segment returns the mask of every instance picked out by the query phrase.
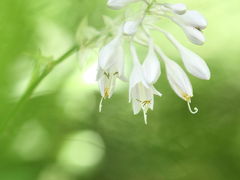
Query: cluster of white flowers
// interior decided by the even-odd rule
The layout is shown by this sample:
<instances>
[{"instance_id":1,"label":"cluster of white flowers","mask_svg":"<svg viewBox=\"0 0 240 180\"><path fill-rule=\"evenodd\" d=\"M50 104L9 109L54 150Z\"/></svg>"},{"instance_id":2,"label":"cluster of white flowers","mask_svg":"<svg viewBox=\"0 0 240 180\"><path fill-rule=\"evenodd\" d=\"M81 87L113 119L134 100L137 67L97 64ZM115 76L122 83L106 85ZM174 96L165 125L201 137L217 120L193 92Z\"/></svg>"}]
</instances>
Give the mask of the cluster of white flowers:
<instances>
[{"instance_id":1,"label":"cluster of white flowers","mask_svg":"<svg viewBox=\"0 0 240 180\"><path fill-rule=\"evenodd\" d=\"M132 56L133 66L129 81L129 100L132 104L134 114L138 114L142 110L144 114L145 123L147 123L147 112L149 108L153 110L154 102L154 95L162 96L154 87L154 85L160 77L161 71L159 57L165 65L168 80L175 93L181 98L187 102L190 112L194 114L199 110L197 108L191 109L190 105L193 95L193 91L191 83L188 77L182 68L174 61L167 57L158 45L154 43L150 31L158 31L166 37L174 46L179 52L184 65L187 71L194 76L201 79L208 80L210 79L210 72L208 67L204 60L196 54L185 47L175 39L173 35L170 33L157 26L155 21L149 21L149 17L153 17L161 20L165 18L170 20L178 25L183 30L190 42L201 46L205 40L202 30L207 27L207 21L198 11L188 10L184 4L175 4L161 3L156 0L108 0L108 6L113 9L120 9L130 4L138 1L142 3L144 7L144 10L140 16L133 20L128 20L122 24L114 39L112 40L100 50L98 64L98 71L97 78L102 98L99 107L99 111L101 111L103 99L110 98L113 94L117 78L127 82L127 79L124 75L124 50L122 44L123 39L127 36L130 44L130 51ZM134 45L135 42L148 48L148 52L143 63L141 64L138 57L136 49Z\"/></svg>"}]
</instances>

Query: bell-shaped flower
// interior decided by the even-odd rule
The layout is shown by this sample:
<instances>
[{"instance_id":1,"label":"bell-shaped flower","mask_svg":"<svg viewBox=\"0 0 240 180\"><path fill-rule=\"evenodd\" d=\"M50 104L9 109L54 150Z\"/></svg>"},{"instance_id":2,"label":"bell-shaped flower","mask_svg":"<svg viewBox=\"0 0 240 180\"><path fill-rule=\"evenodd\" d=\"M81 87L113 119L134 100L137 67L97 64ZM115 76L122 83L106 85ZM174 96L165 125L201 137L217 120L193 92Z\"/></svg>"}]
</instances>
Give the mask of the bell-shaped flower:
<instances>
[{"instance_id":1,"label":"bell-shaped flower","mask_svg":"<svg viewBox=\"0 0 240 180\"><path fill-rule=\"evenodd\" d=\"M198 111L197 107L196 109L195 107L193 112L190 106L191 100L191 99L193 96L193 91L191 83L188 77L181 67L174 61L169 58L162 52L160 48L157 48L157 50L159 54L163 60L165 64L166 68L167 78L171 87L178 96L187 102L190 112L194 114L198 112Z\"/></svg>"},{"instance_id":2,"label":"bell-shaped flower","mask_svg":"<svg viewBox=\"0 0 240 180\"><path fill-rule=\"evenodd\" d=\"M205 40L205 38L202 32L202 30L206 28L207 26L207 22L205 19L199 12L195 11L187 11L185 14L181 15L176 15L172 17L172 20L181 27L188 38L191 42L197 45L201 45L204 44Z\"/></svg>"},{"instance_id":3,"label":"bell-shaped flower","mask_svg":"<svg viewBox=\"0 0 240 180\"><path fill-rule=\"evenodd\" d=\"M112 95L114 91L116 82L116 78L122 79L123 80L127 80L124 76L124 55L123 48L121 42L121 35L119 35L116 37L110 42L100 50L99 58L98 63L98 67L97 80L99 84L100 91L102 98L99 107L99 111L101 111L102 104L102 100L107 98L111 98Z\"/></svg>"},{"instance_id":4,"label":"bell-shaped flower","mask_svg":"<svg viewBox=\"0 0 240 180\"><path fill-rule=\"evenodd\" d=\"M193 95L193 92L191 84L189 79L186 74L178 64L172 60L168 59L169 60L165 61L167 76L169 82L172 88L179 97L186 101L189 101Z\"/></svg>"},{"instance_id":5,"label":"bell-shaped flower","mask_svg":"<svg viewBox=\"0 0 240 180\"><path fill-rule=\"evenodd\" d=\"M156 90L153 86L153 85L148 83L145 76L144 72L143 67L140 63L137 55L135 47L131 44L131 51L133 58L134 65L130 76L129 95L129 102L132 102L133 110L134 114L138 114L141 110L142 109L144 116L145 123L147 124L147 112L149 108L153 110L154 100L154 95L162 96L161 95L161 93ZM145 66L145 70L150 70L150 68Z\"/></svg>"},{"instance_id":6,"label":"bell-shaped flower","mask_svg":"<svg viewBox=\"0 0 240 180\"><path fill-rule=\"evenodd\" d=\"M108 0L107 4L110 8L115 9L117 10L122 8L126 6L131 3L139 1L143 1L141 0Z\"/></svg>"},{"instance_id":7,"label":"bell-shaped flower","mask_svg":"<svg viewBox=\"0 0 240 180\"><path fill-rule=\"evenodd\" d=\"M184 65L189 73L196 77L200 79L207 80L209 80L211 75L210 71L207 64L206 63L201 57L192 51L188 49L178 42L170 33L166 33L167 38L169 39L178 50L181 56L182 62L183 60Z\"/></svg>"},{"instance_id":8,"label":"bell-shaped flower","mask_svg":"<svg viewBox=\"0 0 240 180\"><path fill-rule=\"evenodd\" d=\"M187 9L186 5L184 4L179 3L177 4L171 4L167 3L162 5L164 6L164 7L169 9L176 14L181 15L185 13L186 13Z\"/></svg>"},{"instance_id":9,"label":"bell-shaped flower","mask_svg":"<svg viewBox=\"0 0 240 180\"><path fill-rule=\"evenodd\" d=\"M126 21L123 26L123 33L126 35L132 36L135 35L136 31L137 32L140 21L138 20L132 20L130 21Z\"/></svg>"}]
</instances>

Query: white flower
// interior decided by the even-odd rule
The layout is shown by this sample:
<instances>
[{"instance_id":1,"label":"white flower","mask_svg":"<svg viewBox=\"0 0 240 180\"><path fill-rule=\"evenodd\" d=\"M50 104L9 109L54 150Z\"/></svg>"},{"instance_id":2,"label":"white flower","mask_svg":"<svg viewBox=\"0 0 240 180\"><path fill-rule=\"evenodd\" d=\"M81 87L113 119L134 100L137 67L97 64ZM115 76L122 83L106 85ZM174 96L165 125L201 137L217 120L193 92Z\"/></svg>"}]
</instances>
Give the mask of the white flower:
<instances>
[{"instance_id":1,"label":"white flower","mask_svg":"<svg viewBox=\"0 0 240 180\"><path fill-rule=\"evenodd\" d=\"M163 53L159 47L156 47L157 50L159 54L162 58L165 63L166 68L167 78L171 87L178 96L187 102L190 112L194 114L198 112L198 111L197 107L196 109L195 107L193 112L190 106L191 100L191 99L193 96L193 91L191 83L188 77L181 67L175 62L169 58Z\"/></svg>"},{"instance_id":2,"label":"white flower","mask_svg":"<svg viewBox=\"0 0 240 180\"><path fill-rule=\"evenodd\" d=\"M189 79L186 74L178 64L172 60L168 59L165 63L166 67L167 75L168 80L172 88L179 97L186 101L190 101L191 97L193 96L193 92L191 84Z\"/></svg>"},{"instance_id":3,"label":"white flower","mask_svg":"<svg viewBox=\"0 0 240 180\"><path fill-rule=\"evenodd\" d=\"M147 124L147 112L149 108L153 110L154 100L154 94L160 96L161 96L161 93L156 90L153 86L153 85L148 83L145 78L144 72L143 71L143 67L139 62L135 48L132 44L131 47L131 52L133 57L134 65L132 72L130 76L129 95L129 102L133 101L132 102L133 110L134 114L138 114L142 108L143 111L145 123ZM152 70L149 68L152 68L145 65L145 71L148 70Z\"/></svg>"},{"instance_id":4,"label":"white flower","mask_svg":"<svg viewBox=\"0 0 240 180\"><path fill-rule=\"evenodd\" d=\"M163 4L163 6L169 9L176 14L182 15L183 14L186 12L187 8L185 4L177 3L179 4L173 4L165 3L167 4Z\"/></svg>"},{"instance_id":5,"label":"white flower","mask_svg":"<svg viewBox=\"0 0 240 180\"><path fill-rule=\"evenodd\" d=\"M99 58L98 63L98 67L97 80L99 84L100 92L102 97L99 108L99 111L101 111L102 104L102 100L106 98L111 98L112 95L114 91L116 82L116 78L118 78L124 80L126 79L123 74L124 74L124 55L123 48L121 44L121 35L119 35L116 37L110 42L100 50Z\"/></svg>"},{"instance_id":6,"label":"white flower","mask_svg":"<svg viewBox=\"0 0 240 180\"><path fill-rule=\"evenodd\" d=\"M126 35L132 36L137 32L140 21L138 20L134 20L136 21L126 21L123 26L123 33Z\"/></svg>"},{"instance_id":7,"label":"white flower","mask_svg":"<svg viewBox=\"0 0 240 180\"><path fill-rule=\"evenodd\" d=\"M126 6L131 3L139 1L142 1L140 0L108 0L107 4L110 8L115 9L120 9Z\"/></svg>"},{"instance_id":8,"label":"white flower","mask_svg":"<svg viewBox=\"0 0 240 180\"><path fill-rule=\"evenodd\" d=\"M197 29L202 30L206 28L208 23L207 24L207 20L203 17L204 16L197 11L193 10L188 10L185 14L177 16L178 19L184 24L188 26L191 26Z\"/></svg>"},{"instance_id":9,"label":"white flower","mask_svg":"<svg viewBox=\"0 0 240 180\"><path fill-rule=\"evenodd\" d=\"M183 61L184 65L189 73L196 77L200 79L207 80L209 80L211 75L210 71L207 64L206 63L202 58L195 53L185 47L181 44L169 33L165 32L165 34L167 37L179 51L180 54Z\"/></svg>"},{"instance_id":10,"label":"white flower","mask_svg":"<svg viewBox=\"0 0 240 180\"><path fill-rule=\"evenodd\" d=\"M182 15L174 15L176 16L172 17L172 20L176 23L182 28L189 40L193 43L197 45L201 45L204 44L205 40L205 38L202 32L202 30L206 28L207 26L207 22L205 19L199 12L195 11L190 11L190 10L188 11Z\"/></svg>"}]
</instances>

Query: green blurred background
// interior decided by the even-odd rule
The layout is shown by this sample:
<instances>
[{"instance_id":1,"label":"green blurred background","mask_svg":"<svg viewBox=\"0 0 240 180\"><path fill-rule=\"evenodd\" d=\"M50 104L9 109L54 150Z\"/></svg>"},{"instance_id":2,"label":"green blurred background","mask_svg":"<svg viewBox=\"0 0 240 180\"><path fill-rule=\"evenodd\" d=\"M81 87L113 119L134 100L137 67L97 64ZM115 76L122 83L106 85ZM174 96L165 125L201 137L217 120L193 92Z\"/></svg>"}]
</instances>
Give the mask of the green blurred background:
<instances>
[{"instance_id":1,"label":"green blurred background","mask_svg":"<svg viewBox=\"0 0 240 180\"><path fill-rule=\"evenodd\" d=\"M185 45L199 54L207 61L212 73L211 81L202 81L191 77L194 89L193 105L197 106L200 110L197 115L193 115L188 112L186 103L177 97L170 88L164 72L157 84L157 88L163 93L163 97L156 99L155 110L149 113L149 124L145 125L141 114L134 116L128 100L127 84L119 82L117 90L112 99L104 101L103 112L98 114L98 105L100 97L94 75L98 49L81 51L67 59L53 70L42 82L31 97L13 115L12 110L23 93L36 69L36 65L41 67L50 59L56 59L75 44L76 31L83 18L87 16L90 25L99 30L104 27L102 15L114 17L124 12L107 9L105 0L0 0L0 130L0 180L173 180L240 180L240 59L240 22L239 0L220 1L214 0L204 0L198 1L182 0L189 8L198 10L203 13L210 23L205 33L207 40L205 46L199 47L190 44L179 28L169 23L163 23L163 27L174 33ZM177 52L159 36L155 33L155 37L172 58L180 62Z\"/></svg>"}]
</instances>

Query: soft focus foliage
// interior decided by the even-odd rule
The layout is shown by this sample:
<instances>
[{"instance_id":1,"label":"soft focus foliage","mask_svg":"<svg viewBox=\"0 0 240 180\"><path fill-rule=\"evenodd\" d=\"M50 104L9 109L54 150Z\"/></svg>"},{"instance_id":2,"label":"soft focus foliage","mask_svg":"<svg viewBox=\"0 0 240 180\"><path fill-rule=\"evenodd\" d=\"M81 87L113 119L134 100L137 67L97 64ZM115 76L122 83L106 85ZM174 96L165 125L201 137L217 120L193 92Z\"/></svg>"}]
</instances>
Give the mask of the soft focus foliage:
<instances>
[{"instance_id":1,"label":"soft focus foliage","mask_svg":"<svg viewBox=\"0 0 240 180\"><path fill-rule=\"evenodd\" d=\"M63 54L79 40L83 41L93 34L103 33L104 21L108 24L108 28L115 28L113 20L103 16L108 15L113 18L122 13L122 10L114 11L107 8L105 0L42 0L38 1L30 0L0 0L0 159L0 180L7 180L136 180L236 180L240 179L240 79L239 67L240 27L238 22L240 17L239 0L220 1L214 0L203 0L199 1L185 0L180 1L192 9L198 9L208 20L209 27L204 31L207 40L205 45L201 47L195 46L188 42L181 29L165 20L163 26L179 38L182 43L199 54L206 60L212 72L211 81L200 81L193 77L191 79L194 89L194 97L191 104L199 106L199 113L195 115L189 114L185 102L180 101L171 89L164 73L156 85L164 96L155 98L155 111L149 113L148 126L144 124L142 114L134 116L128 102L127 83L119 82L116 88L116 92L111 99L104 101L102 113L98 113L98 105L101 98L95 81L97 54L103 41L107 42L111 34L103 35L104 40L95 42L97 46L90 50L86 46L59 65L43 80L29 100L24 103L16 113L11 112L31 80L41 72L44 65ZM162 35L154 35L163 49L182 65L178 53ZM145 56L148 49L141 49L140 53ZM84 29L87 24L92 25L91 29ZM76 32L80 27L82 35ZM175 4L178 0L172 0Z\"/></svg>"}]
</instances>

